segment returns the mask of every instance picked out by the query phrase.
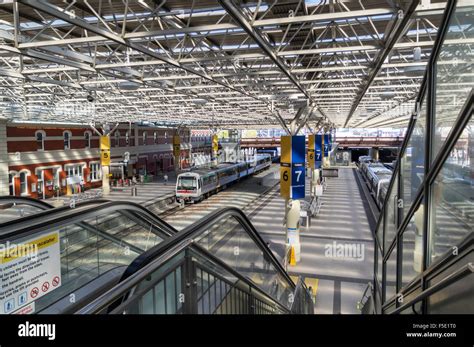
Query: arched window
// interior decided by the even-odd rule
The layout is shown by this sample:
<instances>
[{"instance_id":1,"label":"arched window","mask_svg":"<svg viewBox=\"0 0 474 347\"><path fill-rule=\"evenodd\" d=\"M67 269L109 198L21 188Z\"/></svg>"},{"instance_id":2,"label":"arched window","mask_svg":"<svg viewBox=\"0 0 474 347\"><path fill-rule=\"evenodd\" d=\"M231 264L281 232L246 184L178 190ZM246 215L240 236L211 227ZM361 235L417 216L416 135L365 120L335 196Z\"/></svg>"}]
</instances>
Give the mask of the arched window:
<instances>
[{"instance_id":1,"label":"arched window","mask_svg":"<svg viewBox=\"0 0 474 347\"><path fill-rule=\"evenodd\" d=\"M67 150L71 148L71 133L70 131L66 131L63 133L64 143L64 149Z\"/></svg>"},{"instance_id":2,"label":"arched window","mask_svg":"<svg viewBox=\"0 0 474 347\"><path fill-rule=\"evenodd\" d=\"M142 135L143 143L143 145L147 145L147 133L145 130Z\"/></svg>"},{"instance_id":3,"label":"arched window","mask_svg":"<svg viewBox=\"0 0 474 347\"><path fill-rule=\"evenodd\" d=\"M115 147L119 147L120 143L120 132L117 130L114 135L115 135Z\"/></svg>"},{"instance_id":4,"label":"arched window","mask_svg":"<svg viewBox=\"0 0 474 347\"><path fill-rule=\"evenodd\" d=\"M37 131L36 134L37 150L40 151L44 151L45 131Z\"/></svg>"},{"instance_id":5,"label":"arched window","mask_svg":"<svg viewBox=\"0 0 474 347\"><path fill-rule=\"evenodd\" d=\"M129 136L129 132L127 131L125 135L125 138L126 146L129 146L130 144Z\"/></svg>"},{"instance_id":6,"label":"arched window","mask_svg":"<svg viewBox=\"0 0 474 347\"><path fill-rule=\"evenodd\" d=\"M157 140L158 136L156 130L153 134L154 145L155 144L157 144Z\"/></svg>"},{"instance_id":7,"label":"arched window","mask_svg":"<svg viewBox=\"0 0 474 347\"><path fill-rule=\"evenodd\" d=\"M86 149L90 149L91 147L91 132L87 131L84 133L85 147Z\"/></svg>"},{"instance_id":8,"label":"arched window","mask_svg":"<svg viewBox=\"0 0 474 347\"><path fill-rule=\"evenodd\" d=\"M21 195L25 195L28 194L27 174L26 172L21 172L20 175L20 191Z\"/></svg>"}]
</instances>

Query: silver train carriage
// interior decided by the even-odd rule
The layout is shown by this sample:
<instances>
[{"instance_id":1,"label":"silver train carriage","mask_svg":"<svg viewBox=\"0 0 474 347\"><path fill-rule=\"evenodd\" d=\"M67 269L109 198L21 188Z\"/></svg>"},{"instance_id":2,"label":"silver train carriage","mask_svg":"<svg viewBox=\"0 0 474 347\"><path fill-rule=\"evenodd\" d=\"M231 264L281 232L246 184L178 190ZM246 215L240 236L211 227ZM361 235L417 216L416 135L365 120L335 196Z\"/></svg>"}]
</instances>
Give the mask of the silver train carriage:
<instances>
[{"instance_id":1,"label":"silver train carriage","mask_svg":"<svg viewBox=\"0 0 474 347\"><path fill-rule=\"evenodd\" d=\"M220 190L224 189L229 185L243 178L266 169L270 168L272 162L270 154L258 154L255 159L244 162L219 164L216 168L209 169L195 170L179 174L176 183L176 201L195 202L202 201L210 195Z\"/></svg>"}]
</instances>

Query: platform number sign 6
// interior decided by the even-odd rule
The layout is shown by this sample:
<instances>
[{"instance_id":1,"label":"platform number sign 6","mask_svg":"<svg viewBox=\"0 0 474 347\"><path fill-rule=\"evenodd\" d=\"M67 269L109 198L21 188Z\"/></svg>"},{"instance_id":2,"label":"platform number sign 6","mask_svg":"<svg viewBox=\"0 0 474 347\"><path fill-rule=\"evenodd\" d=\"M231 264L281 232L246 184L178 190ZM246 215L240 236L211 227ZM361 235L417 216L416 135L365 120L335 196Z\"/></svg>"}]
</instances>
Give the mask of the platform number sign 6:
<instances>
[{"instance_id":1,"label":"platform number sign 6","mask_svg":"<svg viewBox=\"0 0 474 347\"><path fill-rule=\"evenodd\" d=\"M285 170L283 174L283 179L285 182L289 180L288 171L289 170Z\"/></svg>"}]
</instances>

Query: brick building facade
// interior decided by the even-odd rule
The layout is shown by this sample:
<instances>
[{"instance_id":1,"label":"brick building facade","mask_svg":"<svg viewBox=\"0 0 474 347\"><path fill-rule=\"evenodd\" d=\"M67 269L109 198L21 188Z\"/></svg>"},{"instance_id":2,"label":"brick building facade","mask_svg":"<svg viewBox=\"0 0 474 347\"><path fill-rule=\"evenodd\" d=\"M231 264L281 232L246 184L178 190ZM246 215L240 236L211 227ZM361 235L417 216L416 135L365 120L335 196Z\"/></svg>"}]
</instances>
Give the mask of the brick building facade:
<instances>
[{"instance_id":1,"label":"brick building facade","mask_svg":"<svg viewBox=\"0 0 474 347\"><path fill-rule=\"evenodd\" d=\"M28 196L35 198L47 198L57 194L66 194L69 182L79 182L84 189L102 186L99 146L99 136L90 127L64 124L60 125L17 123L9 123L0 117L0 195ZM130 174L147 174L151 175L174 170L174 162L172 144L176 129L124 124L120 125L111 135L111 151L112 165L123 162L124 154L128 151L130 159L125 170ZM192 147L190 131L180 131L181 151L180 168L189 167Z\"/></svg>"}]
</instances>

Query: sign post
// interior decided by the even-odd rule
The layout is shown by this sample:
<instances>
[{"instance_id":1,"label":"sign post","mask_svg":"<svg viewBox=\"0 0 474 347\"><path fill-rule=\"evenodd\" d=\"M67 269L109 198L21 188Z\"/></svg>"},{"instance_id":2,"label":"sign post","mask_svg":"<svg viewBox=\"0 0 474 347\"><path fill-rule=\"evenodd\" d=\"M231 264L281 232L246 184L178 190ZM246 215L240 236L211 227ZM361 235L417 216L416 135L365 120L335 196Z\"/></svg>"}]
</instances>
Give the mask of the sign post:
<instances>
[{"instance_id":1,"label":"sign post","mask_svg":"<svg viewBox=\"0 0 474 347\"><path fill-rule=\"evenodd\" d=\"M217 166L218 162L217 158L218 154L218 136L217 134L213 134L212 137L212 147L211 162L212 166Z\"/></svg>"},{"instance_id":2,"label":"sign post","mask_svg":"<svg viewBox=\"0 0 474 347\"><path fill-rule=\"evenodd\" d=\"M280 192L281 196L285 198L285 208L286 242L291 254L292 251L295 256L296 263L300 260L299 216L300 214L300 203L297 199L304 199L305 195L305 136L282 136L281 141ZM292 200L290 205L290 199Z\"/></svg>"},{"instance_id":3,"label":"sign post","mask_svg":"<svg viewBox=\"0 0 474 347\"><path fill-rule=\"evenodd\" d=\"M304 199L305 195L305 136L281 136L281 150L280 185L280 192L281 196L287 199Z\"/></svg>"},{"instance_id":4,"label":"sign post","mask_svg":"<svg viewBox=\"0 0 474 347\"><path fill-rule=\"evenodd\" d=\"M323 141L324 147L324 152L323 167L328 167L329 165L329 163L330 139L329 133L325 133L324 136L324 143Z\"/></svg>"},{"instance_id":5,"label":"sign post","mask_svg":"<svg viewBox=\"0 0 474 347\"><path fill-rule=\"evenodd\" d=\"M176 173L179 170L180 166L180 156L181 152L180 137L179 135L174 135L173 138L173 149L174 163L174 167Z\"/></svg>"},{"instance_id":6,"label":"sign post","mask_svg":"<svg viewBox=\"0 0 474 347\"><path fill-rule=\"evenodd\" d=\"M315 137L315 167L316 169L320 169L322 165L323 151L323 137L321 134L317 134Z\"/></svg>"},{"instance_id":7,"label":"sign post","mask_svg":"<svg viewBox=\"0 0 474 347\"><path fill-rule=\"evenodd\" d=\"M110 170L111 154L110 147L110 139L109 135L100 136L100 155L101 159L102 181L102 185L103 195L108 195L110 192L109 176Z\"/></svg>"}]
</instances>

